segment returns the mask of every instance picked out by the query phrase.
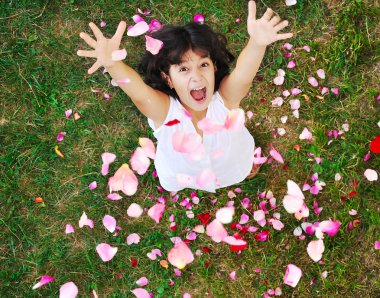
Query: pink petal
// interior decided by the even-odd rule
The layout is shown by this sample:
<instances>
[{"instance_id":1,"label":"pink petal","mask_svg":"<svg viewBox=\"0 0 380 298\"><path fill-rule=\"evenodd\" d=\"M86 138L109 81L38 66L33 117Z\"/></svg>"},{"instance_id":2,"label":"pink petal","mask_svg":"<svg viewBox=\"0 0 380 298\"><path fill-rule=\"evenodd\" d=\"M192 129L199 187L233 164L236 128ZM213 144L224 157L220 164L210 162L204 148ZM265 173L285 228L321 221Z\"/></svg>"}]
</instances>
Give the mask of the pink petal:
<instances>
[{"instance_id":1,"label":"pink petal","mask_svg":"<svg viewBox=\"0 0 380 298\"><path fill-rule=\"evenodd\" d=\"M136 23L133 27L129 28L127 32L127 35L133 37L141 35L145 33L149 30L149 26L145 21L141 21L141 22Z\"/></svg>"},{"instance_id":2,"label":"pink petal","mask_svg":"<svg viewBox=\"0 0 380 298\"><path fill-rule=\"evenodd\" d=\"M296 88L292 88L290 91L292 96L293 95L297 95L301 93L302 92L298 87L294 87Z\"/></svg>"},{"instance_id":3,"label":"pink petal","mask_svg":"<svg viewBox=\"0 0 380 298\"><path fill-rule=\"evenodd\" d=\"M146 50L150 52L153 56L154 55L158 54L162 47L163 47L163 43L162 41L151 37L147 35L145 35L146 43Z\"/></svg>"},{"instance_id":4,"label":"pink petal","mask_svg":"<svg viewBox=\"0 0 380 298\"><path fill-rule=\"evenodd\" d=\"M144 175L148 169L150 165L150 161L146 155L141 147L137 147L135 151L132 153L131 157L130 162L132 169L138 173L140 175Z\"/></svg>"},{"instance_id":5,"label":"pink petal","mask_svg":"<svg viewBox=\"0 0 380 298\"><path fill-rule=\"evenodd\" d=\"M76 285L72 282L68 282L61 286L59 291L60 293L59 298L75 298L78 294L78 289Z\"/></svg>"},{"instance_id":6,"label":"pink petal","mask_svg":"<svg viewBox=\"0 0 380 298\"><path fill-rule=\"evenodd\" d=\"M374 244L374 246L375 250L379 250L380 248L380 241L378 241L376 240Z\"/></svg>"},{"instance_id":7,"label":"pink petal","mask_svg":"<svg viewBox=\"0 0 380 298\"><path fill-rule=\"evenodd\" d=\"M287 122L288 116L282 116L280 119L283 124L285 124Z\"/></svg>"},{"instance_id":8,"label":"pink petal","mask_svg":"<svg viewBox=\"0 0 380 298\"><path fill-rule=\"evenodd\" d=\"M283 46L284 49L287 50L291 50L293 46L293 45L289 43L285 43Z\"/></svg>"},{"instance_id":9,"label":"pink petal","mask_svg":"<svg viewBox=\"0 0 380 298\"><path fill-rule=\"evenodd\" d=\"M65 112L65 116L66 118L70 118L70 117L72 114L72 109L67 110Z\"/></svg>"},{"instance_id":10,"label":"pink petal","mask_svg":"<svg viewBox=\"0 0 380 298\"><path fill-rule=\"evenodd\" d=\"M165 209L166 205L158 203L158 204L155 205L151 207L148 211L148 215L154 220L158 223L161 221L162 216Z\"/></svg>"},{"instance_id":11,"label":"pink petal","mask_svg":"<svg viewBox=\"0 0 380 298\"><path fill-rule=\"evenodd\" d=\"M366 169L364 173L364 175L367 179L369 181L377 181L378 179L378 175L376 171L371 169Z\"/></svg>"},{"instance_id":12,"label":"pink petal","mask_svg":"<svg viewBox=\"0 0 380 298\"><path fill-rule=\"evenodd\" d=\"M216 178L214 174L211 169L204 169L195 179L195 181L198 188L203 188L207 185L215 182Z\"/></svg>"},{"instance_id":13,"label":"pink petal","mask_svg":"<svg viewBox=\"0 0 380 298\"><path fill-rule=\"evenodd\" d=\"M118 248L116 247L111 247L109 244L105 243L100 243L96 248L96 250L100 257L104 262L107 262L111 260L115 255L118 250Z\"/></svg>"},{"instance_id":14,"label":"pink petal","mask_svg":"<svg viewBox=\"0 0 380 298\"><path fill-rule=\"evenodd\" d=\"M271 101L272 107L278 107L282 106L283 102L283 98L279 97L275 98L275 99Z\"/></svg>"},{"instance_id":15,"label":"pink petal","mask_svg":"<svg viewBox=\"0 0 380 298\"><path fill-rule=\"evenodd\" d=\"M357 215L357 210L353 209L351 209L348 213L353 216Z\"/></svg>"},{"instance_id":16,"label":"pink petal","mask_svg":"<svg viewBox=\"0 0 380 298\"><path fill-rule=\"evenodd\" d=\"M302 270L298 267L297 266L292 264L288 264L286 268L286 270L284 278L284 283L294 288L295 287L296 287L302 275Z\"/></svg>"},{"instance_id":17,"label":"pink petal","mask_svg":"<svg viewBox=\"0 0 380 298\"><path fill-rule=\"evenodd\" d=\"M282 85L283 85L285 79L284 76L278 76L273 79L274 84L279 86Z\"/></svg>"},{"instance_id":18,"label":"pink petal","mask_svg":"<svg viewBox=\"0 0 380 298\"><path fill-rule=\"evenodd\" d=\"M138 181L135 175L129 167L128 164L123 164L116 172L114 176L110 177L109 180L108 184L112 192L113 191L117 191L121 190L125 195L131 196L136 193L138 184Z\"/></svg>"},{"instance_id":19,"label":"pink petal","mask_svg":"<svg viewBox=\"0 0 380 298\"><path fill-rule=\"evenodd\" d=\"M74 227L70 224L66 224L66 226L65 233L68 234L76 232L74 231Z\"/></svg>"},{"instance_id":20,"label":"pink petal","mask_svg":"<svg viewBox=\"0 0 380 298\"><path fill-rule=\"evenodd\" d=\"M151 297L149 293L149 292L144 289L140 288L137 288L131 291L137 298L151 298Z\"/></svg>"},{"instance_id":21,"label":"pink petal","mask_svg":"<svg viewBox=\"0 0 380 298\"><path fill-rule=\"evenodd\" d=\"M339 93L339 89L337 88L331 88L331 92L335 94L336 95L340 94Z\"/></svg>"},{"instance_id":22,"label":"pink petal","mask_svg":"<svg viewBox=\"0 0 380 298\"><path fill-rule=\"evenodd\" d=\"M102 27L102 28L106 26L107 25L106 22L102 21L100 23L100 27Z\"/></svg>"},{"instance_id":23,"label":"pink petal","mask_svg":"<svg viewBox=\"0 0 380 298\"><path fill-rule=\"evenodd\" d=\"M125 59L127 55L127 51L124 49L120 50L114 50L112 53L112 61L120 61Z\"/></svg>"},{"instance_id":24,"label":"pink petal","mask_svg":"<svg viewBox=\"0 0 380 298\"><path fill-rule=\"evenodd\" d=\"M140 242L140 236L138 234L134 233L133 233L127 236L127 243L128 245L137 244Z\"/></svg>"},{"instance_id":25,"label":"pink petal","mask_svg":"<svg viewBox=\"0 0 380 298\"><path fill-rule=\"evenodd\" d=\"M239 224L246 224L249 220L249 216L246 214L242 214L240 218Z\"/></svg>"},{"instance_id":26,"label":"pink petal","mask_svg":"<svg viewBox=\"0 0 380 298\"><path fill-rule=\"evenodd\" d=\"M203 156L205 151L204 147L202 143L202 139L199 134L196 133L186 134L185 133L180 131L176 131L173 135L172 137L172 141L173 149L178 152L186 154L188 154L190 159L196 160L200 160Z\"/></svg>"},{"instance_id":27,"label":"pink petal","mask_svg":"<svg viewBox=\"0 0 380 298\"><path fill-rule=\"evenodd\" d=\"M323 222L319 223L319 228L320 228L322 232L326 233L330 236L334 236L338 231L341 224L339 221L327 220L325 221L321 221Z\"/></svg>"},{"instance_id":28,"label":"pink petal","mask_svg":"<svg viewBox=\"0 0 380 298\"><path fill-rule=\"evenodd\" d=\"M322 207L318 207L318 204L316 200L314 200L313 207L314 205L314 210L315 214L320 214L323 209Z\"/></svg>"},{"instance_id":29,"label":"pink petal","mask_svg":"<svg viewBox=\"0 0 380 298\"><path fill-rule=\"evenodd\" d=\"M265 219L265 212L262 210L258 210L254 212L253 216L256 221L263 221L261 220Z\"/></svg>"},{"instance_id":30,"label":"pink petal","mask_svg":"<svg viewBox=\"0 0 380 298\"><path fill-rule=\"evenodd\" d=\"M251 111L247 111L246 114L249 120L250 119L253 117L253 112Z\"/></svg>"},{"instance_id":31,"label":"pink petal","mask_svg":"<svg viewBox=\"0 0 380 298\"><path fill-rule=\"evenodd\" d=\"M303 47L304 50L308 52L310 52L310 47L306 45L306 46Z\"/></svg>"},{"instance_id":32,"label":"pink petal","mask_svg":"<svg viewBox=\"0 0 380 298\"><path fill-rule=\"evenodd\" d=\"M325 79L325 71L322 69L318 69L316 72L319 78L324 79Z\"/></svg>"},{"instance_id":33,"label":"pink petal","mask_svg":"<svg viewBox=\"0 0 380 298\"><path fill-rule=\"evenodd\" d=\"M116 200L114 201L118 200L121 200L122 198L119 194L115 193L111 193L107 195L107 198L111 200Z\"/></svg>"},{"instance_id":34,"label":"pink petal","mask_svg":"<svg viewBox=\"0 0 380 298\"><path fill-rule=\"evenodd\" d=\"M139 138L139 143L144 152L146 156L152 159L155 159L156 155L156 149L153 142L148 138Z\"/></svg>"},{"instance_id":35,"label":"pink petal","mask_svg":"<svg viewBox=\"0 0 380 298\"><path fill-rule=\"evenodd\" d=\"M193 230L194 232L199 233L205 233L205 230L203 225L198 225L194 227Z\"/></svg>"},{"instance_id":36,"label":"pink petal","mask_svg":"<svg viewBox=\"0 0 380 298\"><path fill-rule=\"evenodd\" d=\"M33 290L38 288L44 285L50 283L53 279L54 281L54 277L50 276L42 276L39 282L33 286Z\"/></svg>"},{"instance_id":37,"label":"pink petal","mask_svg":"<svg viewBox=\"0 0 380 298\"><path fill-rule=\"evenodd\" d=\"M311 86L316 87L319 85L317 80L315 79L317 78L312 77L308 77L308 81Z\"/></svg>"},{"instance_id":38,"label":"pink petal","mask_svg":"<svg viewBox=\"0 0 380 298\"><path fill-rule=\"evenodd\" d=\"M90 226L88 227L92 228L94 227L94 224L92 220L88 218L85 212L84 211L79 221L79 227L81 228L86 225L86 226Z\"/></svg>"},{"instance_id":39,"label":"pink petal","mask_svg":"<svg viewBox=\"0 0 380 298\"><path fill-rule=\"evenodd\" d=\"M229 277L231 280L235 280L236 278L236 273L237 272L233 271L229 274Z\"/></svg>"},{"instance_id":40,"label":"pink petal","mask_svg":"<svg viewBox=\"0 0 380 298\"><path fill-rule=\"evenodd\" d=\"M296 62L293 60L292 60L288 62L287 67L287 68L291 69L296 67Z\"/></svg>"},{"instance_id":41,"label":"pink petal","mask_svg":"<svg viewBox=\"0 0 380 298\"><path fill-rule=\"evenodd\" d=\"M304 196L301 190L295 182L291 180L288 180L287 183L288 192L285 196L283 200L283 203L284 207L288 213L295 213L299 211L304 203Z\"/></svg>"},{"instance_id":42,"label":"pink petal","mask_svg":"<svg viewBox=\"0 0 380 298\"><path fill-rule=\"evenodd\" d=\"M88 187L90 190L96 189L97 187L97 183L98 182L94 181L90 183Z\"/></svg>"},{"instance_id":43,"label":"pink petal","mask_svg":"<svg viewBox=\"0 0 380 298\"><path fill-rule=\"evenodd\" d=\"M106 152L101 155L103 164L102 163L102 168L101 173L103 176L107 175L109 170L109 164L110 164L115 161L116 157L116 155L112 153Z\"/></svg>"},{"instance_id":44,"label":"pink petal","mask_svg":"<svg viewBox=\"0 0 380 298\"><path fill-rule=\"evenodd\" d=\"M140 279L136 281L136 284L139 286L146 286L149 282L147 278L145 277L141 277Z\"/></svg>"},{"instance_id":45,"label":"pink petal","mask_svg":"<svg viewBox=\"0 0 380 298\"><path fill-rule=\"evenodd\" d=\"M191 298L192 296L188 293L184 293L182 298Z\"/></svg>"},{"instance_id":46,"label":"pink petal","mask_svg":"<svg viewBox=\"0 0 380 298\"><path fill-rule=\"evenodd\" d=\"M57 141L63 141L64 137L66 134L66 132L60 132L57 136Z\"/></svg>"},{"instance_id":47,"label":"pink petal","mask_svg":"<svg viewBox=\"0 0 380 298\"><path fill-rule=\"evenodd\" d=\"M275 219L271 219L270 222L272 223L272 227L276 230L282 230L284 228L284 224L279 220Z\"/></svg>"},{"instance_id":48,"label":"pink petal","mask_svg":"<svg viewBox=\"0 0 380 298\"><path fill-rule=\"evenodd\" d=\"M180 242L176 244L175 244L173 248L168 252L168 262L179 269L183 269L186 265L191 263L194 259L194 257L191 251L188 247L185 242Z\"/></svg>"},{"instance_id":49,"label":"pink petal","mask_svg":"<svg viewBox=\"0 0 380 298\"><path fill-rule=\"evenodd\" d=\"M284 162L283 158L279 152L272 147L269 153L270 153L270 154L274 159L280 163L284 163Z\"/></svg>"},{"instance_id":50,"label":"pink petal","mask_svg":"<svg viewBox=\"0 0 380 298\"><path fill-rule=\"evenodd\" d=\"M115 231L116 227L116 222L115 218L109 215L105 215L102 221L104 226L105 226L108 231L112 233Z\"/></svg>"},{"instance_id":51,"label":"pink petal","mask_svg":"<svg viewBox=\"0 0 380 298\"><path fill-rule=\"evenodd\" d=\"M336 173L335 176L335 181L340 181L342 177L341 176L339 173Z\"/></svg>"},{"instance_id":52,"label":"pink petal","mask_svg":"<svg viewBox=\"0 0 380 298\"><path fill-rule=\"evenodd\" d=\"M312 133L306 128L305 127L299 137L300 140L305 140L303 139L310 140L312 139Z\"/></svg>"},{"instance_id":53,"label":"pink petal","mask_svg":"<svg viewBox=\"0 0 380 298\"><path fill-rule=\"evenodd\" d=\"M291 109L294 110L298 110L300 107L300 101L297 99L293 100L290 100L289 103L291 105Z\"/></svg>"},{"instance_id":54,"label":"pink petal","mask_svg":"<svg viewBox=\"0 0 380 298\"><path fill-rule=\"evenodd\" d=\"M291 94L288 90L284 90L286 91L283 91L282 95L285 97L287 97L291 95Z\"/></svg>"},{"instance_id":55,"label":"pink petal","mask_svg":"<svg viewBox=\"0 0 380 298\"><path fill-rule=\"evenodd\" d=\"M140 15L136 14L132 16L132 18L135 23L143 22L144 20Z\"/></svg>"},{"instance_id":56,"label":"pink petal","mask_svg":"<svg viewBox=\"0 0 380 298\"><path fill-rule=\"evenodd\" d=\"M329 93L329 89L326 87L322 87L321 94L323 95Z\"/></svg>"},{"instance_id":57,"label":"pink petal","mask_svg":"<svg viewBox=\"0 0 380 298\"><path fill-rule=\"evenodd\" d=\"M205 19L203 15L199 13L195 15L194 14L193 20L194 22L203 24Z\"/></svg>"},{"instance_id":58,"label":"pink petal","mask_svg":"<svg viewBox=\"0 0 380 298\"><path fill-rule=\"evenodd\" d=\"M162 24L156 19L153 19L149 24L149 32L152 33L157 31L161 29L162 28Z\"/></svg>"},{"instance_id":59,"label":"pink petal","mask_svg":"<svg viewBox=\"0 0 380 298\"><path fill-rule=\"evenodd\" d=\"M239 131L244 127L245 119L245 114L243 110L239 108L235 109L230 110L227 116L225 121L224 126L227 130L235 131Z\"/></svg>"},{"instance_id":60,"label":"pink petal","mask_svg":"<svg viewBox=\"0 0 380 298\"><path fill-rule=\"evenodd\" d=\"M309 243L307 247L307 252L310 257L314 262L319 262L317 261L321 260L323 252L324 252L325 248L323 240L319 239L320 240L314 240Z\"/></svg>"},{"instance_id":61,"label":"pink petal","mask_svg":"<svg viewBox=\"0 0 380 298\"><path fill-rule=\"evenodd\" d=\"M207 225L206 230L206 235L210 236L212 239L214 241L218 243L222 241L224 238L228 236L228 234L222 223L218 222L220 221L216 219Z\"/></svg>"},{"instance_id":62,"label":"pink petal","mask_svg":"<svg viewBox=\"0 0 380 298\"><path fill-rule=\"evenodd\" d=\"M259 165L265 163L267 161L267 157L261 157L261 149L262 151L261 147L259 147L255 149L254 153L254 157L253 162L255 165Z\"/></svg>"},{"instance_id":63,"label":"pink petal","mask_svg":"<svg viewBox=\"0 0 380 298\"><path fill-rule=\"evenodd\" d=\"M242 246L247 245L247 242L241 239L236 239L236 238L232 236L228 236L224 238L223 241L224 242L232 246Z\"/></svg>"},{"instance_id":64,"label":"pink petal","mask_svg":"<svg viewBox=\"0 0 380 298\"><path fill-rule=\"evenodd\" d=\"M216 218L220 223L225 224L231 223L232 221L235 210L235 208L233 207L225 207L218 210L217 210L216 214Z\"/></svg>"},{"instance_id":65,"label":"pink petal","mask_svg":"<svg viewBox=\"0 0 380 298\"><path fill-rule=\"evenodd\" d=\"M141 206L135 203L133 203L128 207L127 211L127 215L130 217L137 218L141 216L143 212L143 210Z\"/></svg>"},{"instance_id":66,"label":"pink petal","mask_svg":"<svg viewBox=\"0 0 380 298\"><path fill-rule=\"evenodd\" d=\"M196 233L195 232L191 232L187 235L186 239L187 239L191 241L195 240L197 237Z\"/></svg>"},{"instance_id":67,"label":"pink petal","mask_svg":"<svg viewBox=\"0 0 380 298\"><path fill-rule=\"evenodd\" d=\"M225 129L223 125L218 123L215 121L209 118L207 118L205 117L199 121L197 125L199 129L200 129L206 134L213 134L217 132L223 131Z\"/></svg>"}]
</instances>

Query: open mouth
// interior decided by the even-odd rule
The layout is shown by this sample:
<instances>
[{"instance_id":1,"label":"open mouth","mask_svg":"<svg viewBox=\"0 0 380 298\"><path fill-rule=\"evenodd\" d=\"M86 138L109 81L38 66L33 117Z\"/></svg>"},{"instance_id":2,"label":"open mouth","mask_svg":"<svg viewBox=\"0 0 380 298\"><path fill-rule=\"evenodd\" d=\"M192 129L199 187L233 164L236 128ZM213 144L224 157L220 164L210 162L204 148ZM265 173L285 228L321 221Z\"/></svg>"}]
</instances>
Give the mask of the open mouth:
<instances>
[{"instance_id":1,"label":"open mouth","mask_svg":"<svg viewBox=\"0 0 380 298\"><path fill-rule=\"evenodd\" d=\"M201 87L203 88L197 88L190 91L190 93L194 100L199 101L201 101L205 99L206 97L206 87Z\"/></svg>"}]
</instances>

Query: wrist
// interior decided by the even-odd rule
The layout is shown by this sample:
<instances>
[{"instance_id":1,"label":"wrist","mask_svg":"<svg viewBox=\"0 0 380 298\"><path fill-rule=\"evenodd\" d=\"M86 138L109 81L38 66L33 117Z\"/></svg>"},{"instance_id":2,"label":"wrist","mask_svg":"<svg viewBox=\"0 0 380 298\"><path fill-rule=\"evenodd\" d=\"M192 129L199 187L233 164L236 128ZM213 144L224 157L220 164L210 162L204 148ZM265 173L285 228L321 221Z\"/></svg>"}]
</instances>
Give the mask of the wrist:
<instances>
[{"instance_id":1,"label":"wrist","mask_svg":"<svg viewBox=\"0 0 380 298\"><path fill-rule=\"evenodd\" d=\"M247 45L248 46L252 48L254 48L258 50L264 50L265 52L267 45L263 45L259 44L255 41L254 37L250 37L250 38Z\"/></svg>"}]
</instances>

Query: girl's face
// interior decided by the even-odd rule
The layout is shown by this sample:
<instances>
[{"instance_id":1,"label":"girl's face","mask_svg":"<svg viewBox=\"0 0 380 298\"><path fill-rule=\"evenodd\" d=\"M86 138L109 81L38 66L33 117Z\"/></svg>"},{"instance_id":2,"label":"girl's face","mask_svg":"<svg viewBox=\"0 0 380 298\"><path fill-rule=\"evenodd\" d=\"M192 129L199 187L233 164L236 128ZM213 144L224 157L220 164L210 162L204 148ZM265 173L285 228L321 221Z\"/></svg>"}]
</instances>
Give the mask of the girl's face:
<instances>
[{"instance_id":1,"label":"girl's face","mask_svg":"<svg viewBox=\"0 0 380 298\"><path fill-rule=\"evenodd\" d=\"M178 95L181 102L190 113L206 111L214 92L215 80L215 68L213 63L209 56L202 56L190 50L183 55L181 63L177 65L170 65L168 80L169 87L173 87Z\"/></svg>"}]
</instances>

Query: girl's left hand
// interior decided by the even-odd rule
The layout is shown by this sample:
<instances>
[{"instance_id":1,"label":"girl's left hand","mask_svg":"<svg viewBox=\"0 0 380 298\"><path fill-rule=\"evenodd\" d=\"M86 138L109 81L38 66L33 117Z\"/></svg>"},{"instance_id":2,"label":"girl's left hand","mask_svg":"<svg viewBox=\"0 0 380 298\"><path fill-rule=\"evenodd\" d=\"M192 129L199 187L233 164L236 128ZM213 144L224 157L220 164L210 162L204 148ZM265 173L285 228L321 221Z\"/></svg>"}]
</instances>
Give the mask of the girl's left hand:
<instances>
[{"instance_id":1,"label":"girl's left hand","mask_svg":"<svg viewBox=\"0 0 380 298\"><path fill-rule=\"evenodd\" d=\"M266 46L278 40L288 39L294 35L291 33L282 33L280 34L277 32L289 25L287 20L280 22L281 20L278 15L273 16L274 13L272 9L268 8L264 14L260 19L256 19L256 3L253 1L249 1L248 6L248 10L247 29L248 33L253 40L254 44L261 46Z\"/></svg>"}]
</instances>

